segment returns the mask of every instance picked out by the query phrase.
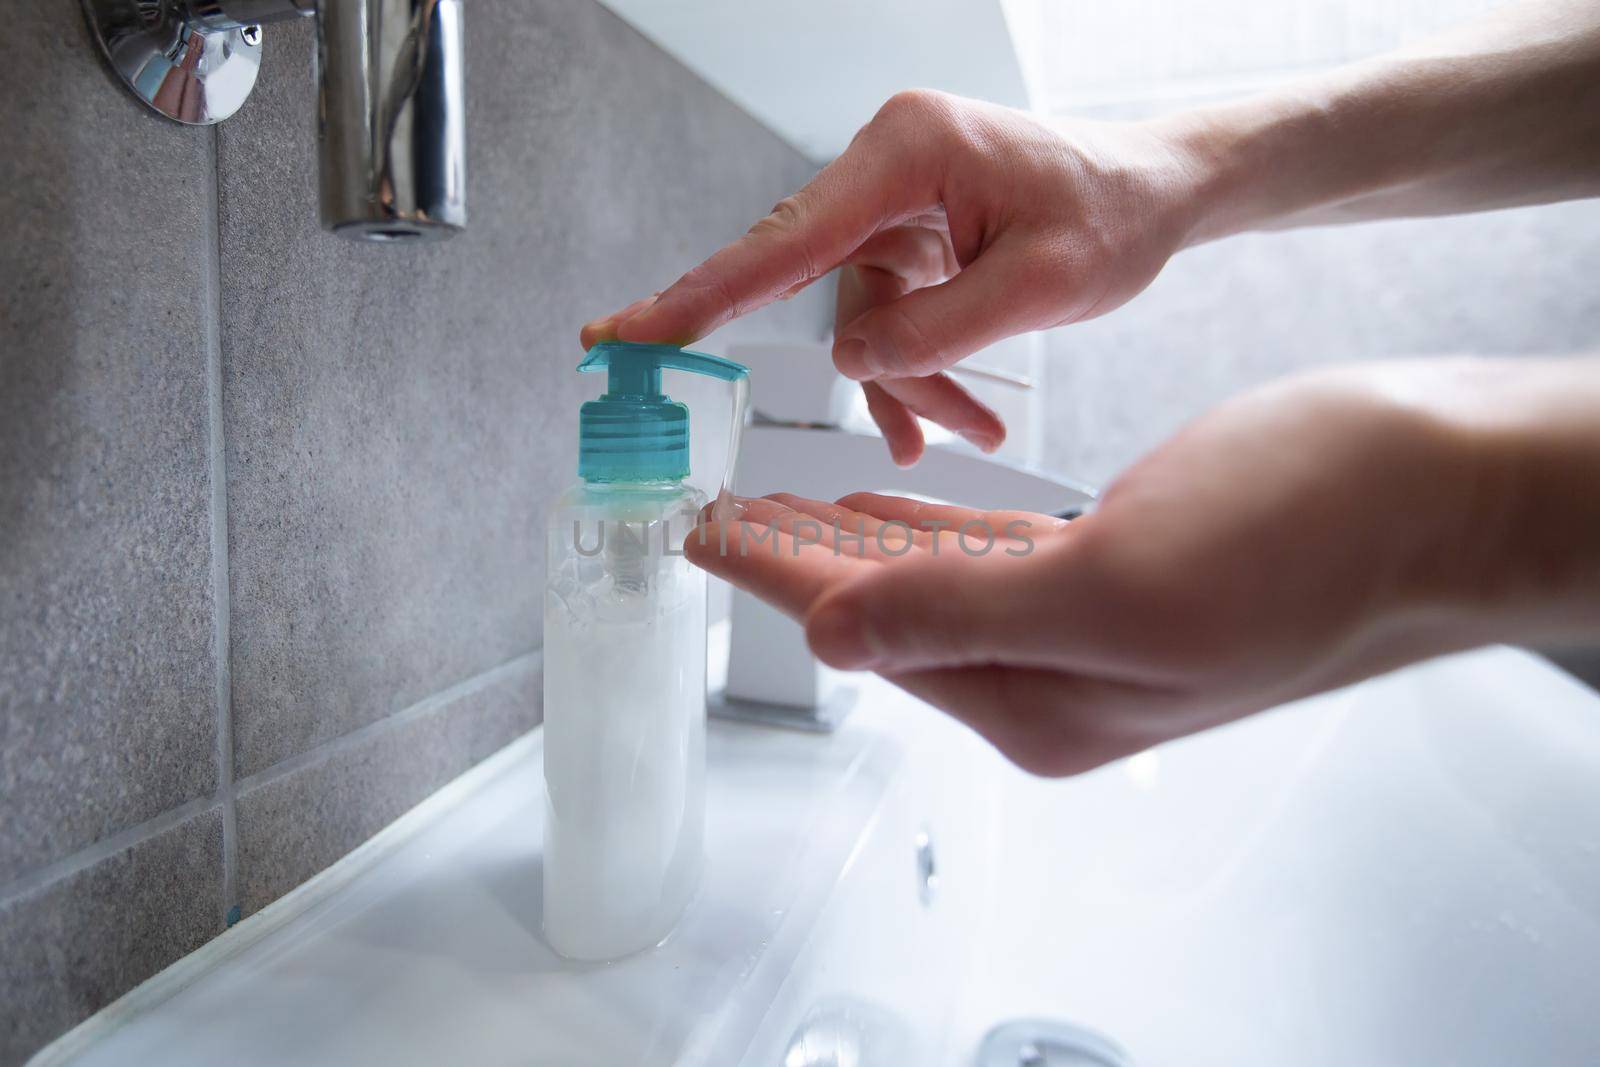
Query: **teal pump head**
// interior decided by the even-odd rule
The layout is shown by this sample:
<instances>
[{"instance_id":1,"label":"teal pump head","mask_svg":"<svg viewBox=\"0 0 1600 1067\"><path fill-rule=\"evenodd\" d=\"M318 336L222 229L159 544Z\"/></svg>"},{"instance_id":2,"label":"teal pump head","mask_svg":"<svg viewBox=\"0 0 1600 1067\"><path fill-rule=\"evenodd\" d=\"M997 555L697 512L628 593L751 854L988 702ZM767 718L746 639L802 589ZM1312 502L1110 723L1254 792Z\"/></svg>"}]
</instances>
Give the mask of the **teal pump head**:
<instances>
[{"instance_id":1,"label":"teal pump head","mask_svg":"<svg viewBox=\"0 0 1600 1067\"><path fill-rule=\"evenodd\" d=\"M595 343L577 367L580 372L608 371L608 387L600 398L584 403L580 411L579 474L585 481L614 482L677 481L689 475L689 415L687 407L661 392L661 368L685 370L730 382L748 376L748 368L725 359L672 346L621 342Z\"/></svg>"}]
</instances>

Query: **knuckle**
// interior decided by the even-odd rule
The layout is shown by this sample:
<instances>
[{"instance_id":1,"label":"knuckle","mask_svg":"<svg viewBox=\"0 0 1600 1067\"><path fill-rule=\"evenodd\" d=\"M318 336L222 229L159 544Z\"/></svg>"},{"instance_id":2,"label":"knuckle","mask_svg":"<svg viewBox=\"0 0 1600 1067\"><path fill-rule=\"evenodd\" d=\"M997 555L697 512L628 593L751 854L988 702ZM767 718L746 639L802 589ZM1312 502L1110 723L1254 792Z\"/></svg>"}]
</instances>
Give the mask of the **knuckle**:
<instances>
[{"instance_id":1,"label":"knuckle","mask_svg":"<svg viewBox=\"0 0 1600 1067\"><path fill-rule=\"evenodd\" d=\"M791 285L815 278L819 272L817 263L807 231L807 224L810 214L806 201L800 193L781 198L766 216L756 222L748 231L749 236L768 241L788 249L795 257L797 268L792 274Z\"/></svg>"},{"instance_id":2,"label":"knuckle","mask_svg":"<svg viewBox=\"0 0 1600 1067\"><path fill-rule=\"evenodd\" d=\"M920 121L947 117L952 109L951 105L952 99L948 94L935 90L920 88L912 88L895 92L880 108L874 119L894 123L911 120Z\"/></svg>"},{"instance_id":3,"label":"knuckle","mask_svg":"<svg viewBox=\"0 0 1600 1067\"><path fill-rule=\"evenodd\" d=\"M901 139L912 133L916 140L944 152L956 151L995 155L1004 139L982 108L951 94L929 89L908 89L895 94L880 109L870 127L894 130Z\"/></svg>"},{"instance_id":4,"label":"knuckle","mask_svg":"<svg viewBox=\"0 0 1600 1067\"><path fill-rule=\"evenodd\" d=\"M736 317L743 310L727 280L721 272L702 264L692 269L684 275L679 284L688 290L708 293L714 296L722 306L723 314L729 317Z\"/></svg>"},{"instance_id":5,"label":"knuckle","mask_svg":"<svg viewBox=\"0 0 1600 1067\"><path fill-rule=\"evenodd\" d=\"M769 216L773 220L782 225L797 226L804 215L805 202L798 194L784 197L775 204Z\"/></svg>"},{"instance_id":6,"label":"knuckle","mask_svg":"<svg viewBox=\"0 0 1600 1067\"><path fill-rule=\"evenodd\" d=\"M755 234L783 235L791 232L798 228L804 215L804 204L797 195L790 195L777 202L768 214L756 222L748 231Z\"/></svg>"}]
</instances>

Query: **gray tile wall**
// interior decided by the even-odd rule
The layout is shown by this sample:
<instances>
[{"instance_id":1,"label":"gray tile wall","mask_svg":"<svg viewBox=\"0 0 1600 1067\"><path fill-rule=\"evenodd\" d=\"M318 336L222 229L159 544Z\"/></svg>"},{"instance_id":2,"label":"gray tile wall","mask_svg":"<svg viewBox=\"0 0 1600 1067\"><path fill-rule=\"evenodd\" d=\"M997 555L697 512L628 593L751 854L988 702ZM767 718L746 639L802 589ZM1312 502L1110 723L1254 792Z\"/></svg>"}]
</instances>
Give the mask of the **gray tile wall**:
<instances>
[{"instance_id":1,"label":"gray tile wall","mask_svg":"<svg viewBox=\"0 0 1600 1067\"><path fill-rule=\"evenodd\" d=\"M441 247L395 248L348 245L317 229L311 25L269 26L258 91L239 114L214 131L183 128L148 113L102 70L74 3L23 5L0 37L0 183L9 229L0 264L0 1066L14 1063L151 974L325 867L445 782L538 722L542 506L573 475L575 408L597 385L572 373L580 321L661 285L744 227L810 174L802 158L594 3L583 0L475 0L467 17L471 229ZM726 330L728 338L817 337L827 321L821 290Z\"/></svg>"},{"instance_id":2,"label":"gray tile wall","mask_svg":"<svg viewBox=\"0 0 1600 1067\"><path fill-rule=\"evenodd\" d=\"M111 92L70 5L22 5L0 39L0 92L5 98L0 175L8 234L0 244L0 703L0 780L4 789L4 833L0 837L0 884L216 789L211 603L206 327L197 296L205 284L207 217L212 174L207 140L174 125L129 124L137 115Z\"/></svg>"},{"instance_id":3,"label":"gray tile wall","mask_svg":"<svg viewBox=\"0 0 1600 1067\"><path fill-rule=\"evenodd\" d=\"M1046 457L1050 466L1100 485L1189 420L1234 393L1295 370L1339 362L1415 356L1553 354L1600 349L1600 200L1445 218L1408 220L1235 237L1178 254L1145 293L1106 316L1047 334L1044 385L1047 404Z\"/></svg>"}]
</instances>

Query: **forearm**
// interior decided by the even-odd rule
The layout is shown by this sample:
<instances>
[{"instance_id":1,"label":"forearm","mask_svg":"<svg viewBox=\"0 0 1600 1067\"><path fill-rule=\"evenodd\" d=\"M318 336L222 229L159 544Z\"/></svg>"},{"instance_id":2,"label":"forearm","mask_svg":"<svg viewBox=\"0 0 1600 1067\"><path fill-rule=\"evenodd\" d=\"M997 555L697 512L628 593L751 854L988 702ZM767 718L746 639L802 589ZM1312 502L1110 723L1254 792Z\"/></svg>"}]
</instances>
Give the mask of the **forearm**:
<instances>
[{"instance_id":1,"label":"forearm","mask_svg":"<svg viewBox=\"0 0 1600 1067\"><path fill-rule=\"evenodd\" d=\"M1545 202L1600 193L1600 4L1589 0L1547 1L1510 8L1412 48L1328 73L1246 101L1209 107L1154 121L1151 127L1178 149L1194 187L1188 244L1245 231L1396 216L1441 214Z\"/></svg>"}]
</instances>

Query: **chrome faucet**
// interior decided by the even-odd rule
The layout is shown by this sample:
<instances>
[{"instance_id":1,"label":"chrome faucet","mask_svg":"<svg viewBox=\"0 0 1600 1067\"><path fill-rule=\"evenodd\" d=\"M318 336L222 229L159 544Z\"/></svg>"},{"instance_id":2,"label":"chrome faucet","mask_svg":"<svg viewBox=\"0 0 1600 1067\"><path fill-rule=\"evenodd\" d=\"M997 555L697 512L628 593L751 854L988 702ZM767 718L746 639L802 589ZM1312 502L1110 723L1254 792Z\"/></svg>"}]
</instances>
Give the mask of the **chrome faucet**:
<instances>
[{"instance_id":1,"label":"chrome faucet","mask_svg":"<svg viewBox=\"0 0 1600 1067\"><path fill-rule=\"evenodd\" d=\"M91 28L111 65L132 92L155 110L183 124L211 125L231 116L246 100L257 78L265 23L310 16L317 18L318 126L322 226L337 234L367 241L442 240L466 226L462 0L82 0Z\"/></svg>"}]
</instances>

